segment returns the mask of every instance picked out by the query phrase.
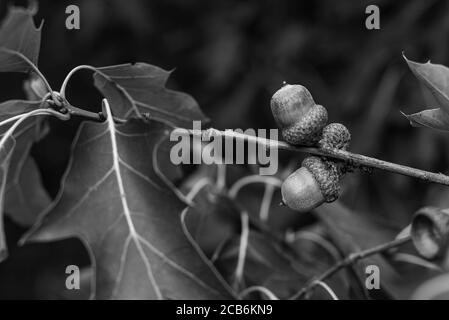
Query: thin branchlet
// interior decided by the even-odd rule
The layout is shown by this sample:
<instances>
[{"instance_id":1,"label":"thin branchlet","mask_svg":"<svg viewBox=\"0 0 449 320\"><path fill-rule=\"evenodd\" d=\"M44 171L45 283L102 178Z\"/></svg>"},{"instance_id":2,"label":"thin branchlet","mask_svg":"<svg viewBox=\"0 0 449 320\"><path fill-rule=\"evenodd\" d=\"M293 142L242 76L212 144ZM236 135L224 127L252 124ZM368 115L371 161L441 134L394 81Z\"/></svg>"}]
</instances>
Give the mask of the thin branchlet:
<instances>
[{"instance_id":1,"label":"thin branchlet","mask_svg":"<svg viewBox=\"0 0 449 320\"><path fill-rule=\"evenodd\" d=\"M201 137L203 141L210 141L211 137L218 136L240 140L258 144L270 148L276 148L282 150L287 150L295 152L301 152L338 160L343 162L354 168L358 168L366 172L368 168L374 168L419 179L424 181L436 183L449 186L449 176L441 173L434 173L398 164L338 149L297 146L293 146L285 142L259 137L231 131L222 131L212 128L205 130L192 130L180 128L175 129L176 134L197 136Z\"/></svg>"},{"instance_id":2,"label":"thin branchlet","mask_svg":"<svg viewBox=\"0 0 449 320\"><path fill-rule=\"evenodd\" d=\"M350 254L344 259L340 261L323 273L317 277L313 279L305 286L289 299L296 299L300 298L304 296L314 288L318 283L323 282L331 277L339 271L351 265L360 260L376 254L382 253L394 248L398 247L402 245L411 241L411 236L406 236L368 249Z\"/></svg>"}]
</instances>

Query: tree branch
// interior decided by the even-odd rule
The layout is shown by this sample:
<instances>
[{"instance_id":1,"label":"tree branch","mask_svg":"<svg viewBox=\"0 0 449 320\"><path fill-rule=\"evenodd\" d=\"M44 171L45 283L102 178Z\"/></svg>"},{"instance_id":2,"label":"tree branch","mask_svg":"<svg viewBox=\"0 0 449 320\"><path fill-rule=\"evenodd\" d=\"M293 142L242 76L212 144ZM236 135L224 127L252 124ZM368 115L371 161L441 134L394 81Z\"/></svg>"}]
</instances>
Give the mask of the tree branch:
<instances>
[{"instance_id":1,"label":"tree branch","mask_svg":"<svg viewBox=\"0 0 449 320\"><path fill-rule=\"evenodd\" d=\"M406 237L400 238L384 244L358 252L350 254L349 256L339 262L319 276L313 279L309 284L304 287L297 293L289 299L297 299L303 296L317 285L317 283L323 282L327 279L331 277L335 274L342 269L351 265L356 262L369 256L387 251L391 249L402 245L410 241L412 237L408 236Z\"/></svg>"},{"instance_id":2,"label":"tree branch","mask_svg":"<svg viewBox=\"0 0 449 320\"><path fill-rule=\"evenodd\" d=\"M410 167L389 162L374 158L337 149L325 149L313 147L293 146L285 142L263 138L231 131L222 131L212 128L205 130L192 130L180 128L175 128L174 133L182 135L197 136L201 137L203 141L211 141L213 137L220 137L237 139L259 144L271 148L277 148L281 150L287 150L297 152L302 152L324 157L336 159L343 161L353 166L361 168L374 168L386 171L416 178L426 181L449 186L449 176L439 173L434 173Z\"/></svg>"}]
</instances>

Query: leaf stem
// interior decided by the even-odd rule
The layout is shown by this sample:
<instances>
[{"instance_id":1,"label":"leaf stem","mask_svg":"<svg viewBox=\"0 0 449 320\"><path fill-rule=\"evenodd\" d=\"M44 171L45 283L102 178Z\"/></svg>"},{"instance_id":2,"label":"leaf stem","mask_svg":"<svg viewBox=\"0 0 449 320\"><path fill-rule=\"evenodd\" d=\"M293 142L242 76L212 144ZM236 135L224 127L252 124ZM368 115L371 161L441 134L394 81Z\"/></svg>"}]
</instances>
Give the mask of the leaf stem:
<instances>
[{"instance_id":1,"label":"leaf stem","mask_svg":"<svg viewBox=\"0 0 449 320\"><path fill-rule=\"evenodd\" d=\"M3 51L7 52L13 55L18 56L26 62L32 69L41 79L44 83L51 95L54 101L55 100L56 102L56 98L50 85L45 77L34 63L24 55L22 53L14 51L4 47L3 46L0 50Z\"/></svg>"},{"instance_id":2,"label":"leaf stem","mask_svg":"<svg viewBox=\"0 0 449 320\"><path fill-rule=\"evenodd\" d=\"M251 176L246 176L236 181L231 187L228 192L229 197L231 198L235 198L240 190L241 189L245 186L249 184L256 183L263 183L267 185L269 185L280 188L282 184L282 180L276 177L265 176L255 175L249 175Z\"/></svg>"},{"instance_id":3,"label":"leaf stem","mask_svg":"<svg viewBox=\"0 0 449 320\"><path fill-rule=\"evenodd\" d=\"M38 109L22 114L18 116L12 117L15 118L19 117L17 121L3 134L1 139L0 142L0 147L3 146L7 139L11 136L12 136L17 127L24 121L28 118L32 116L41 115L53 115L57 117L62 120L68 120L69 116L65 115L53 110L49 109Z\"/></svg>"},{"instance_id":4,"label":"leaf stem","mask_svg":"<svg viewBox=\"0 0 449 320\"><path fill-rule=\"evenodd\" d=\"M241 217L241 234L239 248L238 259L235 271L235 276L233 286L234 289L237 290L241 284L243 277L244 270L247 251L248 244L249 230L249 217L246 212L242 212Z\"/></svg>"},{"instance_id":5,"label":"leaf stem","mask_svg":"<svg viewBox=\"0 0 449 320\"><path fill-rule=\"evenodd\" d=\"M242 299L243 299L249 294L255 292L263 293L265 295L270 299L268 300L279 300L279 299L273 292L266 288L262 286L252 286L245 289L239 294L239 298Z\"/></svg>"},{"instance_id":6,"label":"leaf stem","mask_svg":"<svg viewBox=\"0 0 449 320\"><path fill-rule=\"evenodd\" d=\"M96 68L92 66L88 65L79 65L71 70L67 75L62 84L59 92L62 98L66 99L65 94L66 88L71 77L78 71L83 69L87 69L96 72Z\"/></svg>"},{"instance_id":7,"label":"leaf stem","mask_svg":"<svg viewBox=\"0 0 449 320\"><path fill-rule=\"evenodd\" d=\"M264 190L264 192L262 200L259 211L259 217L262 222L267 222L269 217L271 202L272 204L273 195L275 191L275 187L273 185L267 184L266 183Z\"/></svg>"},{"instance_id":8,"label":"leaf stem","mask_svg":"<svg viewBox=\"0 0 449 320\"><path fill-rule=\"evenodd\" d=\"M24 114L18 114L18 115L11 117L1 122L0 123L0 127L1 127L17 120L18 120L24 116Z\"/></svg>"},{"instance_id":9,"label":"leaf stem","mask_svg":"<svg viewBox=\"0 0 449 320\"><path fill-rule=\"evenodd\" d=\"M391 241L366 250L361 251L351 254L317 277L312 280L309 284L304 287L293 296L289 299L297 299L301 297L315 287L318 283L323 282L327 279L331 277L343 268L347 267L360 260L373 255L384 252L407 243L411 240L411 236L409 236L402 238Z\"/></svg>"},{"instance_id":10,"label":"leaf stem","mask_svg":"<svg viewBox=\"0 0 449 320\"><path fill-rule=\"evenodd\" d=\"M339 299L335 293L330 287L329 285L328 285L324 282L316 280L314 283L317 286L319 286L323 288L329 295L332 299L333 300L339 300Z\"/></svg>"},{"instance_id":11,"label":"leaf stem","mask_svg":"<svg viewBox=\"0 0 449 320\"><path fill-rule=\"evenodd\" d=\"M246 141L263 145L269 148L277 148L281 150L286 150L298 152L302 152L325 157L336 159L347 162L349 164L361 168L374 168L411 177L417 178L426 181L449 186L449 176L439 173L434 173L406 166L397 164L374 158L338 149L325 149L313 147L293 146L285 142L248 135L232 131L222 131L212 128L205 130L193 130L181 128L177 128L173 131L181 135L200 136L203 141L209 141L214 137L218 136L228 138Z\"/></svg>"},{"instance_id":12,"label":"leaf stem","mask_svg":"<svg viewBox=\"0 0 449 320\"><path fill-rule=\"evenodd\" d=\"M68 73L63 82L60 89L59 94L66 103L66 107L71 115L80 116L92 120L100 122L104 121L106 119L102 113L96 113L85 110L74 106L69 103L65 95L66 90L68 83L71 78L77 71L85 69L90 70L96 73L96 68L92 66L88 65L79 65L74 68Z\"/></svg>"}]
</instances>

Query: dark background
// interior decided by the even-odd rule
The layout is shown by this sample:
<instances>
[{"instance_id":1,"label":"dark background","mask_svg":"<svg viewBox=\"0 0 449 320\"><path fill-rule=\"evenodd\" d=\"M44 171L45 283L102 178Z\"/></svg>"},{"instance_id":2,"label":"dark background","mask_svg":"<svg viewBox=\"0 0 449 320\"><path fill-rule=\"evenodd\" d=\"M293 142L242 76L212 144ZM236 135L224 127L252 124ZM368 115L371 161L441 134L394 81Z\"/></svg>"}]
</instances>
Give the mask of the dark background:
<instances>
[{"instance_id":1,"label":"dark background","mask_svg":"<svg viewBox=\"0 0 449 320\"><path fill-rule=\"evenodd\" d=\"M54 88L59 87L68 71L80 64L99 66L140 61L157 65L166 69L175 69L168 87L189 93L196 98L205 114L212 119L211 125L217 128L275 128L269 105L270 98L283 82L302 84L308 88L316 101L328 108L330 121L344 123L351 131L353 138L351 151L431 171L447 172L449 139L445 134L423 129L412 128L399 111L410 113L435 106L428 93L422 91L401 56L403 51L409 59L421 62L431 59L433 63L449 64L449 2L432 0L398 1L334 1L330 0L298 1L220 1L167 0L161 1L127 0L40 1L36 21L44 20L39 67ZM10 257L0 264L0 298L70 298L66 291L62 294L67 264L88 265L89 259L80 242L72 240L48 244L34 244L19 248L15 243L25 230L5 217ZM398 228L408 223L410 215L422 205L449 205L448 189L400 176L376 171L372 175L354 174L345 179L343 201L350 208L379 218ZM51 121L52 132L34 148L33 153L41 169L45 185L52 197L56 194L69 157L69 148L79 122L62 123ZM93 86L90 71L82 71L75 76L68 89L68 99L75 105L99 111L101 97ZM25 97L22 88L23 75L0 74L0 100ZM65 7L70 4L78 5L81 13L81 30L65 29ZM365 25L365 7L374 3L380 7L380 30L366 30ZM2 17L8 2L2 0ZM298 155L281 154L286 160Z\"/></svg>"}]
</instances>

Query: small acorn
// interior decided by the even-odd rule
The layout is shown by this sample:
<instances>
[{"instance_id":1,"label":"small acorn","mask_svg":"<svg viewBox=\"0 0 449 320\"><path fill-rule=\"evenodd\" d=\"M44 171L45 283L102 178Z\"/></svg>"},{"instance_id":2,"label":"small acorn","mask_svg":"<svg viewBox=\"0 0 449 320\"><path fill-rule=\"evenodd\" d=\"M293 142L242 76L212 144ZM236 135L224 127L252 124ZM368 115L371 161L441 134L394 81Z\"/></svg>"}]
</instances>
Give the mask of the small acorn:
<instances>
[{"instance_id":1,"label":"small acorn","mask_svg":"<svg viewBox=\"0 0 449 320\"><path fill-rule=\"evenodd\" d=\"M331 123L324 127L322 133L322 137L318 144L322 148L330 148L346 150L349 146L351 138L351 135L349 131L343 124L339 123Z\"/></svg>"},{"instance_id":2,"label":"small acorn","mask_svg":"<svg viewBox=\"0 0 449 320\"><path fill-rule=\"evenodd\" d=\"M440 259L447 260L449 245L449 212L435 207L424 207L416 212L413 218L411 226L411 235L413 243L416 249L421 256L429 260Z\"/></svg>"},{"instance_id":3,"label":"small acorn","mask_svg":"<svg viewBox=\"0 0 449 320\"><path fill-rule=\"evenodd\" d=\"M286 178L281 187L282 199L283 203L292 209L301 212L308 212L326 202L333 202L338 198L340 189L339 184L339 173L334 163L320 159L319 157L312 156L304 159L301 167Z\"/></svg>"},{"instance_id":4,"label":"small acorn","mask_svg":"<svg viewBox=\"0 0 449 320\"><path fill-rule=\"evenodd\" d=\"M281 130L283 138L289 143L293 145L315 145L321 137L322 128L326 125L328 119L327 110L323 106L315 104L310 92L304 87L300 85L292 85L286 84L273 95L271 101L271 109L277 125Z\"/></svg>"}]
</instances>

